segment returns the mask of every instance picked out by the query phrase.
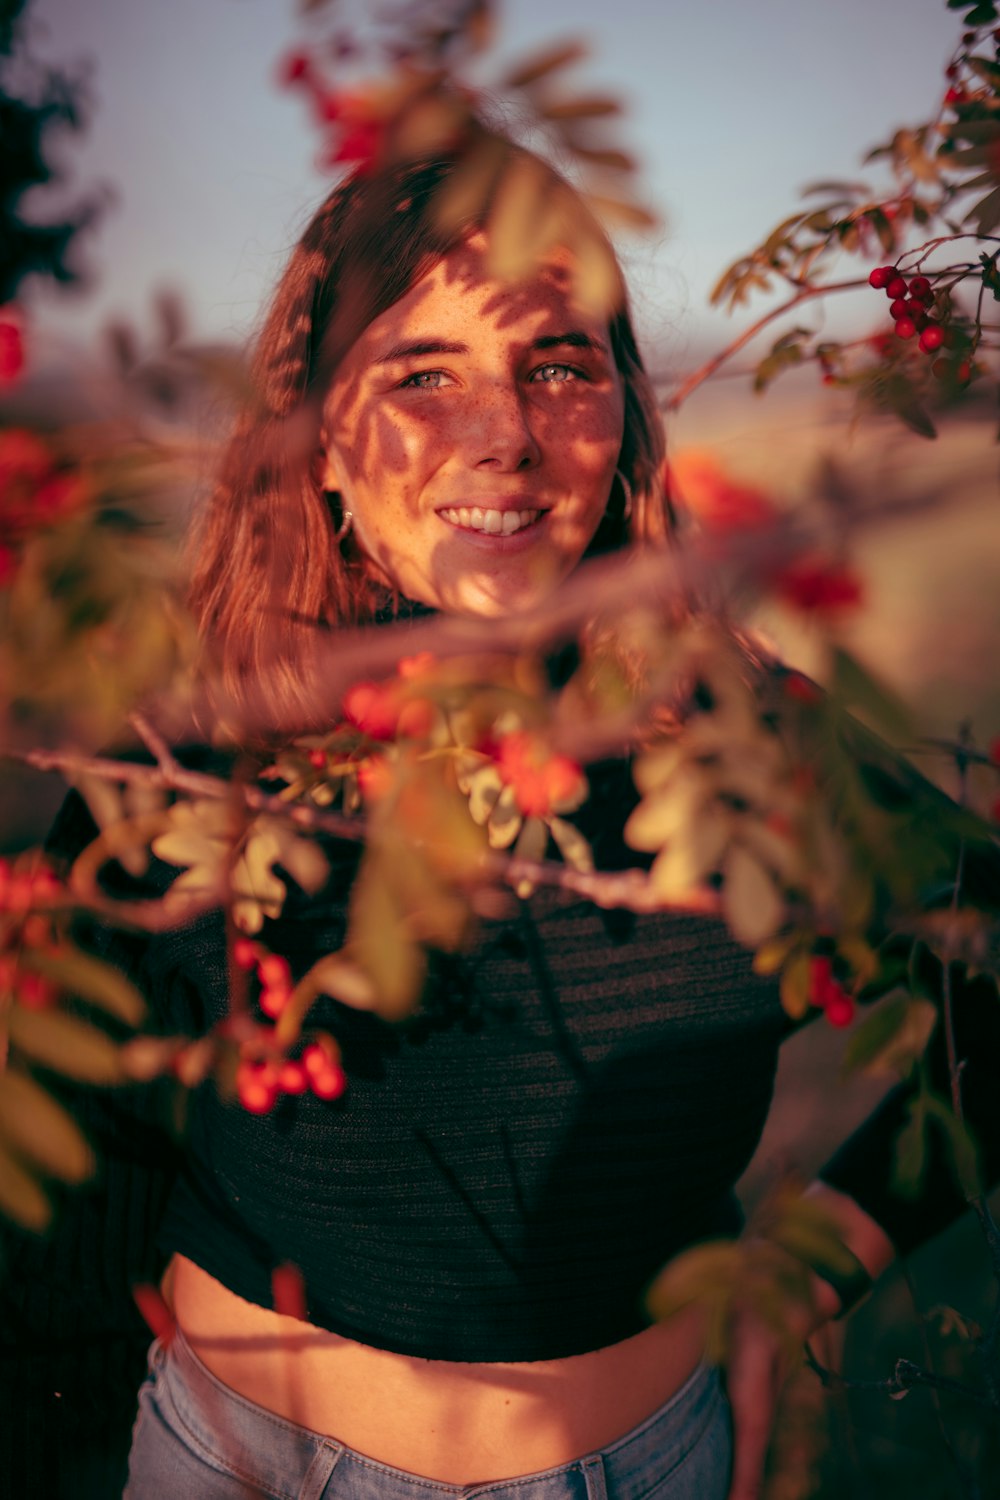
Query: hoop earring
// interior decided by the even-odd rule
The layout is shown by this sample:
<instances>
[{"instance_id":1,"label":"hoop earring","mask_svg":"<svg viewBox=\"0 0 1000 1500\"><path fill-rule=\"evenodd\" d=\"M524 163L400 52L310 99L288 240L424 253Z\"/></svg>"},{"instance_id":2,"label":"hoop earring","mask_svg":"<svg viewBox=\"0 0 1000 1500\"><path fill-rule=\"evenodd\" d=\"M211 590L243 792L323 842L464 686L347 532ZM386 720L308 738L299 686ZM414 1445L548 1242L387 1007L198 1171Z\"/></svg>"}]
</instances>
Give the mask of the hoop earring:
<instances>
[{"instance_id":1,"label":"hoop earring","mask_svg":"<svg viewBox=\"0 0 1000 1500\"><path fill-rule=\"evenodd\" d=\"M622 521L627 524L631 518L633 511L633 495L631 487L621 470L616 468L615 475L621 486L624 498L624 502L622 514Z\"/></svg>"},{"instance_id":2,"label":"hoop earring","mask_svg":"<svg viewBox=\"0 0 1000 1500\"><path fill-rule=\"evenodd\" d=\"M344 508L341 512L341 523L334 533L333 538L334 544L338 545L350 534L353 523L353 512ZM339 507L340 497L339 493L329 490L326 494L327 502L333 512Z\"/></svg>"}]
</instances>

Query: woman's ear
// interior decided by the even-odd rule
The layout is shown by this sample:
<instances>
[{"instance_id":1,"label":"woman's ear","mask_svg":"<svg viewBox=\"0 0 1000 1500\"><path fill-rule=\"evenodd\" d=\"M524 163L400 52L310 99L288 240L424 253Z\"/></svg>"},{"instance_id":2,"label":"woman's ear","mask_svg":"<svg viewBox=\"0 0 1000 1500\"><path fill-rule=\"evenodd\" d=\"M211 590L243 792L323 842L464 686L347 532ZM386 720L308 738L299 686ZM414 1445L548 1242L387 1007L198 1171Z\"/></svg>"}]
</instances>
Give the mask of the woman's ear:
<instances>
[{"instance_id":1,"label":"woman's ear","mask_svg":"<svg viewBox=\"0 0 1000 1500\"><path fill-rule=\"evenodd\" d=\"M318 461L318 476L320 487L324 492L342 491L344 480L343 470L337 454L331 446L320 453Z\"/></svg>"}]
</instances>

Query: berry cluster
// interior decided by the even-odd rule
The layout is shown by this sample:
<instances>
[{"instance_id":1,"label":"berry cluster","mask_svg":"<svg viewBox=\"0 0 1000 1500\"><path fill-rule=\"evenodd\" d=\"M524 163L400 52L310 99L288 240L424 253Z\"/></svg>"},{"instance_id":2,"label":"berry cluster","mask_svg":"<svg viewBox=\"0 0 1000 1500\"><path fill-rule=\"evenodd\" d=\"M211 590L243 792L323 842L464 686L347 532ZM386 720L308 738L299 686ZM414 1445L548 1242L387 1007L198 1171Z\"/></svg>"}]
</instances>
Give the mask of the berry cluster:
<instances>
[{"instance_id":1,"label":"berry cluster","mask_svg":"<svg viewBox=\"0 0 1000 1500\"><path fill-rule=\"evenodd\" d=\"M253 1114L266 1114L272 1109L280 1095L301 1095L310 1090L316 1097L326 1100L336 1100L346 1089L346 1078L339 1059L339 1051L331 1037L325 1036L318 1041L307 1045L299 1059L269 1057L241 1059L237 1069L236 1080L237 1095L243 1108Z\"/></svg>"},{"instance_id":2,"label":"berry cluster","mask_svg":"<svg viewBox=\"0 0 1000 1500\"><path fill-rule=\"evenodd\" d=\"M59 996L55 984L31 966L30 950L51 950L56 942L51 915L45 913L64 895L55 873L46 867L23 868L0 858L0 944L4 951L0 952L0 997L13 996L25 1009L40 1010L51 1008Z\"/></svg>"},{"instance_id":3,"label":"berry cluster","mask_svg":"<svg viewBox=\"0 0 1000 1500\"><path fill-rule=\"evenodd\" d=\"M944 327L930 316L929 310L933 304L934 296L930 281L923 275L913 276L908 282L895 266L879 266L870 273L869 284L877 290L883 290L890 301L890 314L895 323L895 334L902 339L909 340L919 333L920 349L929 354L936 352L944 342Z\"/></svg>"},{"instance_id":4,"label":"berry cluster","mask_svg":"<svg viewBox=\"0 0 1000 1500\"><path fill-rule=\"evenodd\" d=\"M832 957L821 954L813 954L810 959L810 1000L813 1006L823 1009L830 1024L837 1027L847 1027L854 1018L855 1006L852 998L834 977Z\"/></svg>"},{"instance_id":5,"label":"berry cluster","mask_svg":"<svg viewBox=\"0 0 1000 1500\"><path fill-rule=\"evenodd\" d=\"M268 1113L280 1095L301 1095L309 1091L321 1099L334 1100L344 1092L346 1081L336 1043L326 1035L304 1048L300 1059L271 1056L242 1058L237 1068L236 1086L241 1105L251 1113ZM276 1020L284 1011L291 997L293 988L288 961L281 956L267 952L261 945L246 938L239 938L233 946L234 963L248 972L255 969L260 984L259 1005L266 1015Z\"/></svg>"},{"instance_id":6,"label":"berry cluster","mask_svg":"<svg viewBox=\"0 0 1000 1500\"><path fill-rule=\"evenodd\" d=\"M586 795L586 783L580 766L567 756L552 752L544 742L526 731L517 730L506 733L493 750L495 762L502 781L511 788L519 810L524 817L546 818L560 811L572 811Z\"/></svg>"}]
</instances>

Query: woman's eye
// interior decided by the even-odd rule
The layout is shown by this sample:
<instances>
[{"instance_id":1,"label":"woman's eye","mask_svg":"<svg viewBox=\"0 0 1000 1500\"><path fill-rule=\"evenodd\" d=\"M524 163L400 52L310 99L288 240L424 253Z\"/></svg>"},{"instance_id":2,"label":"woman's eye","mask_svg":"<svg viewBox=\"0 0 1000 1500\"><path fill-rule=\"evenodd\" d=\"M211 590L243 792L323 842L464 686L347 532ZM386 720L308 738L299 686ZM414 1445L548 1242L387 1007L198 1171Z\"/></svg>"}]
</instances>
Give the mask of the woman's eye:
<instances>
[{"instance_id":1,"label":"woman's eye","mask_svg":"<svg viewBox=\"0 0 1000 1500\"><path fill-rule=\"evenodd\" d=\"M531 378L542 383L564 383L579 378L578 372L571 366L555 363L551 363L541 367L534 372Z\"/></svg>"},{"instance_id":2,"label":"woman's eye","mask_svg":"<svg viewBox=\"0 0 1000 1500\"><path fill-rule=\"evenodd\" d=\"M400 384L400 389L418 389L431 390L441 388L446 382L445 372L439 370L417 371L403 380Z\"/></svg>"}]
</instances>

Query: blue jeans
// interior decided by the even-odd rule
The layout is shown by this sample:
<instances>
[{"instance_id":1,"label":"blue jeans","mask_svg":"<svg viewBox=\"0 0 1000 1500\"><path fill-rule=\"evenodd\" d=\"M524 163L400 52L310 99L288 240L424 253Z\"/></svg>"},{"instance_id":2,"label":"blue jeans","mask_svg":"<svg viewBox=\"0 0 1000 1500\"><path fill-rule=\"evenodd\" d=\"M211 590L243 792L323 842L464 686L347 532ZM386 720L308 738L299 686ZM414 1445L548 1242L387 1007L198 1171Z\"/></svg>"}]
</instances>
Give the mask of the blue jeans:
<instances>
[{"instance_id":1,"label":"blue jeans","mask_svg":"<svg viewBox=\"0 0 1000 1500\"><path fill-rule=\"evenodd\" d=\"M542 1473L469 1486L446 1484L375 1462L338 1442L278 1416L233 1392L206 1369L178 1331L167 1349L157 1340L150 1353L150 1372L141 1390L124 1500L321 1500L468 1500L471 1496L506 1500L725 1500L732 1459L729 1408L716 1371L703 1366L654 1414L609 1447Z\"/></svg>"}]
</instances>

